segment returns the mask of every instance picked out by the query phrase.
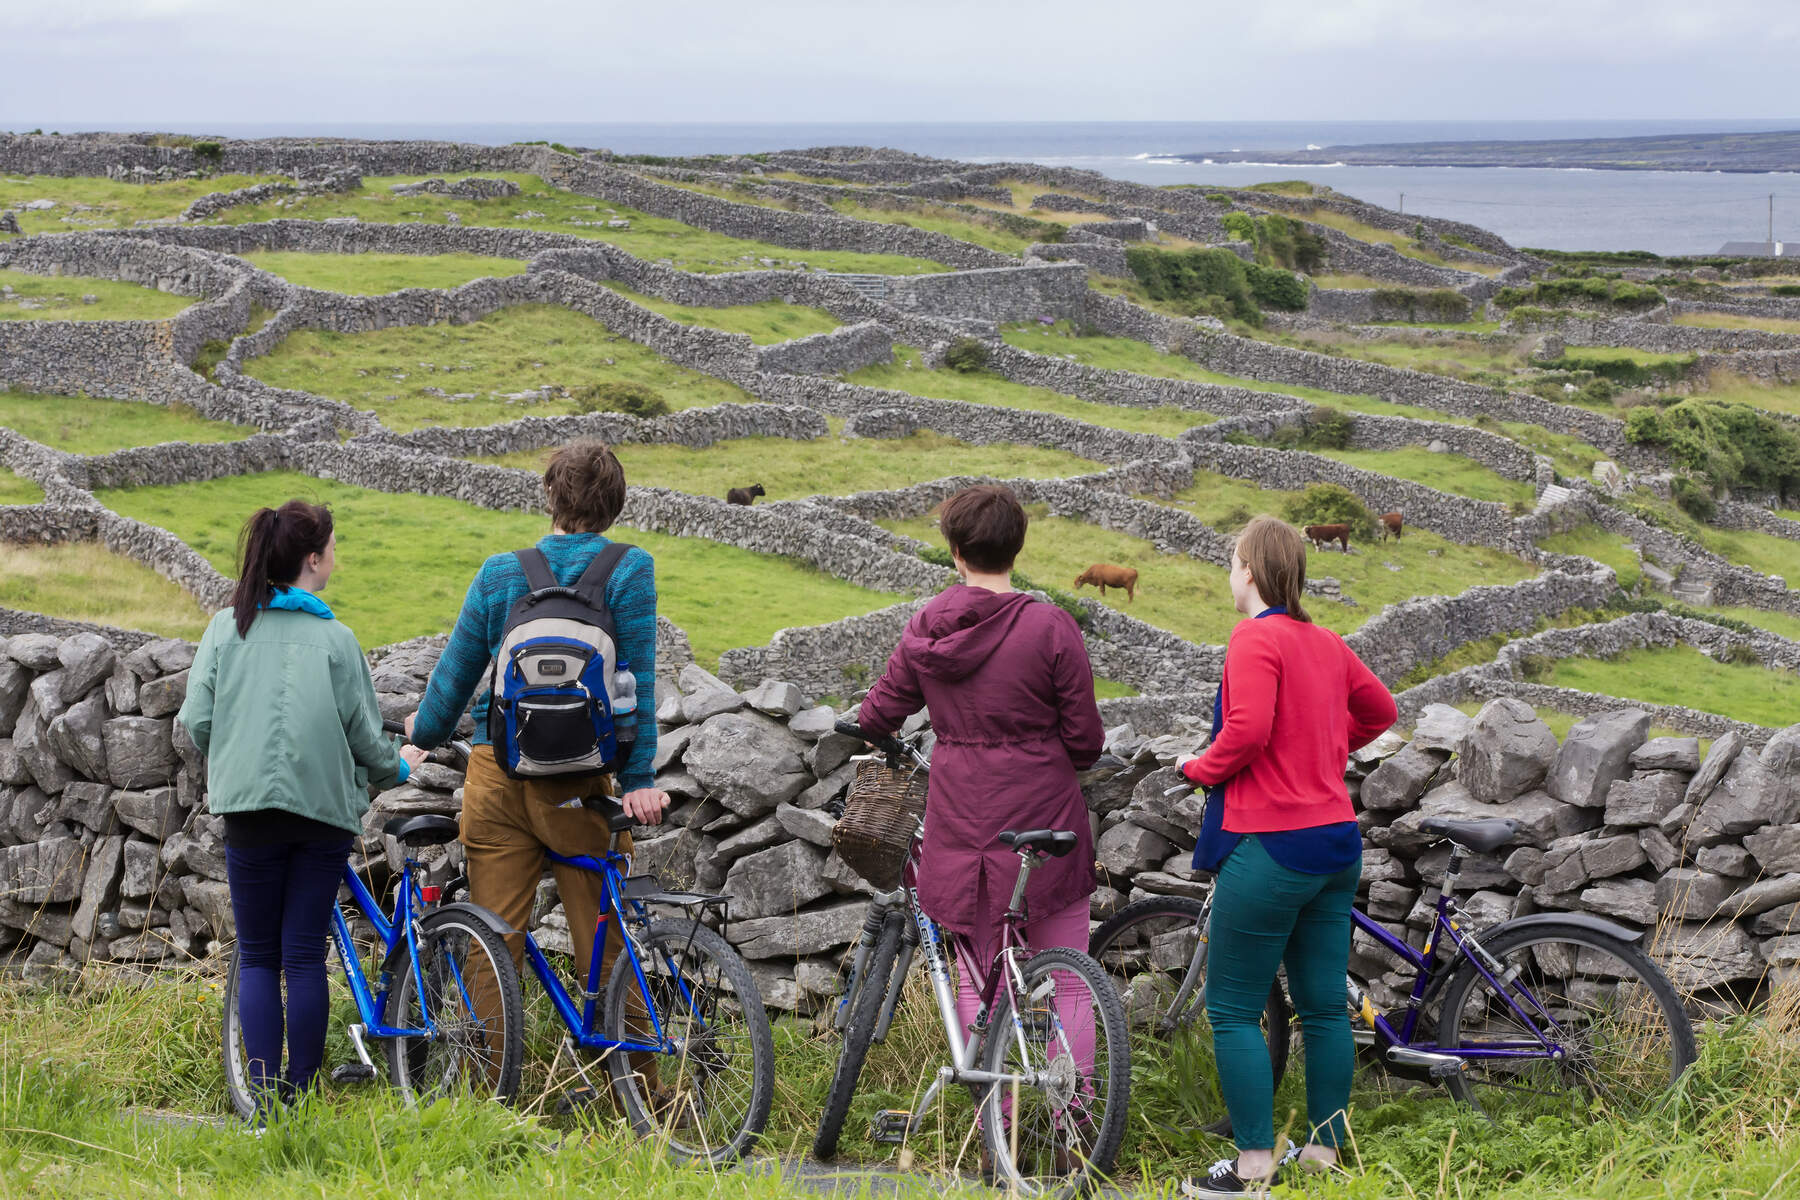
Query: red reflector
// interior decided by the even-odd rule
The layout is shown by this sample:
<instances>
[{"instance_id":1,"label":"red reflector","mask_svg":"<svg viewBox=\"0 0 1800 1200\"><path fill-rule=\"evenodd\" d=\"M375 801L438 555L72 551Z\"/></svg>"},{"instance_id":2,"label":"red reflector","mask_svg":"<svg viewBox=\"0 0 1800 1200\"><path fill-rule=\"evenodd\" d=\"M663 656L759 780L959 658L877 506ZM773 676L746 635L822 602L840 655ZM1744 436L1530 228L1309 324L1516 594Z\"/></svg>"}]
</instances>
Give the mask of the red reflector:
<instances>
[{"instance_id":1,"label":"red reflector","mask_svg":"<svg viewBox=\"0 0 1800 1200\"><path fill-rule=\"evenodd\" d=\"M422 901L427 904L434 904L438 902L441 896L442 887L434 885L426 885L421 888Z\"/></svg>"}]
</instances>

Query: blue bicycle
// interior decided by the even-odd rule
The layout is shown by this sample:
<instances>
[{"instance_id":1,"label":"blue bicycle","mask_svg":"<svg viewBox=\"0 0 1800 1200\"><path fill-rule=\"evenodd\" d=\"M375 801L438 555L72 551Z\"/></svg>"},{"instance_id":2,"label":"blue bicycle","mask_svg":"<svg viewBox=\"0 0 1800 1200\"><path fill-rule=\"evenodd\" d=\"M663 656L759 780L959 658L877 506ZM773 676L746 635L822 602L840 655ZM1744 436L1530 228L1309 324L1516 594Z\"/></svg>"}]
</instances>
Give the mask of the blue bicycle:
<instances>
[{"instance_id":1,"label":"blue bicycle","mask_svg":"<svg viewBox=\"0 0 1800 1200\"><path fill-rule=\"evenodd\" d=\"M460 885L434 886L421 882L422 868L409 851L455 841L460 830L456 818L440 814L396 815L382 831L408 849L389 914L347 862L342 881L350 903L371 934L360 939L371 959L367 968L342 900L334 911L330 933L358 1016L346 1029L359 1060L331 1072L335 1082L360 1082L376 1076L366 1039L384 1042L389 1081L410 1102L425 1102L451 1094L472 1094L509 1102L518 1088L523 1058L523 1006L518 973L503 937L512 930L491 913L470 903L440 903ZM234 948L224 995L223 1058L228 1094L235 1110L247 1119L256 1114L259 1098L244 1050L238 1008L240 954ZM467 757L467 746L454 742L450 748Z\"/></svg>"}]
</instances>

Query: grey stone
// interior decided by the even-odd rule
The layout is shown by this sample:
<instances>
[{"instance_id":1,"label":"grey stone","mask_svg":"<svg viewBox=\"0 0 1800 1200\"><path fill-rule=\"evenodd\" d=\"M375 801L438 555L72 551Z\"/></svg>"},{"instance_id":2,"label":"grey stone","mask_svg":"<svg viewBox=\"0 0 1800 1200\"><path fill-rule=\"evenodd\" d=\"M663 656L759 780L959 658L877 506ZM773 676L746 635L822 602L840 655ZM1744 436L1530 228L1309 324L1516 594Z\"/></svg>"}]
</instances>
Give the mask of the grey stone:
<instances>
[{"instance_id":1,"label":"grey stone","mask_svg":"<svg viewBox=\"0 0 1800 1200\"><path fill-rule=\"evenodd\" d=\"M1678 838L1685 839L1688 827L1695 813L1695 806L1684 801L1671 810L1656 824L1656 828L1666 836L1672 839Z\"/></svg>"},{"instance_id":2,"label":"grey stone","mask_svg":"<svg viewBox=\"0 0 1800 1200\"><path fill-rule=\"evenodd\" d=\"M1419 899L1419 890L1400 883L1388 881L1376 881L1370 885L1366 908L1367 914L1379 920L1402 920Z\"/></svg>"},{"instance_id":3,"label":"grey stone","mask_svg":"<svg viewBox=\"0 0 1800 1200\"><path fill-rule=\"evenodd\" d=\"M6 652L14 661L35 672L54 670L59 664L60 639L48 634L26 633L12 636L6 643Z\"/></svg>"},{"instance_id":4,"label":"grey stone","mask_svg":"<svg viewBox=\"0 0 1800 1200\"><path fill-rule=\"evenodd\" d=\"M126 840L121 834L98 839L91 848L77 906L71 922L72 935L91 942L95 936L95 928L99 915L117 903L123 865L123 850Z\"/></svg>"},{"instance_id":5,"label":"grey stone","mask_svg":"<svg viewBox=\"0 0 1800 1200\"><path fill-rule=\"evenodd\" d=\"M1102 833L1096 847L1096 856L1101 867L1115 881L1125 879L1165 859L1175 848L1171 840L1127 820Z\"/></svg>"},{"instance_id":6,"label":"grey stone","mask_svg":"<svg viewBox=\"0 0 1800 1200\"><path fill-rule=\"evenodd\" d=\"M1800 824L1783 824L1764 828L1745 837L1743 843L1745 848L1755 859L1763 873L1771 875L1800 871Z\"/></svg>"},{"instance_id":7,"label":"grey stone","mask_svg":"<svg viewBox=\"0 0 1800 1200\"><path fill-rule=\"evenodd\" d=\"M842 895L873 895L874 888L859 875L834 850L828 854L820 875L835 893Z\"/></svg>"},{"instance_id":8,"label":"grey stone","mask_svg":"<svg viewBox=\"0 0 1800 1200\"><path fill-rule=\"evenodd\" d=\"M1510 885L1515 879L1494 855L1472 854L1465 858L1459 875L1458 886L1463 891ZM1451 852L1450 845L1442 844L1426 850L1414 861L1414 867L1420 879L1434 886L1441 886Z\"/></svg>"},{"instance_id":9,"label":"grey stone","mask_svg":"<svg viewBox=\"0 0 1800 1200\"><path fill-rule=\"evenodd\" d=\"M1090 920L1103 921L1109 919L1124 907L1128 902L1127 895L1121 891L1103 884L1096 887L1090 898Z\"/></svg>"},{"instance_id":10,"label":"grey stone","mask_svg":"<svg viewBox=\"0 0 1800 1200\"><path fill-rule=\"evenodd\" d=\"M1424 706L1414 728L1411 746L1421 750L1458 751L1473 722L1473 718L1450 705L1434 703Z\"/></svg>"},{"instance_id":11,"label":"grey stone","mask_svg":"<svg viewBox=\"0 0 1800 1200\"><path fill-rule=\"evenodd\" d=\"M1715 915L1739 919L1758 914L1800 900L1800 872L1754 882L1723 902Z\"/></svg>"},{"instance_id":12,"label":"grey stone","mask_svg":"<svg viewBox=\"0 0 1800 1200\"><path fill-rule=\"evenodd\" d=\"M28 699L14 732L14 746L37 785L48 794L58 794L74 777L72 770L57 755L48 740L47 731L48 722L40 715L35 698Z\"/></svg>"},{"instance_id":13,"label":"grey stone","mask_svg":"<svg viewBox=\"0 0 1800 1200\"><path fill-rule=\"evenodd\" d=\"M1610 826L1635 827L1654 825L1683 801L1687 779L1682 772L1663 770L1649 770L1611 783L1606 794L1604 815L1605 823Z\"/></svg>"},{"instance_id":14,"label":"grey stone","mask_svg":"<svg viewBox=\"0 0 1800 1200\"><path fill-rule=\"evenodd\" d=\"M1585 718L1571 728L1557 753L1543 789L1564 802L1584 807L1601 807L1606 803L1608 790L1614 781L1625 778L1629 771L1629 755L1644 743L1650 724L1649 714L1635 709L1622 709Z\"/></svg>"},{"instance_id":15,"label":"grey stone","mask_svg":"<svg viewBox=\"0 0 1800 1200\"><path fill-rule=\"evenodd\" d=\"M842 978L836 964L826 959L805 959L796 963L794 969L794 982L806 993L816 996L827 997L839 994L842 989Z\"/></svg>"},{"instance_id":16,"label":"grey stone","mask_svg":"<svg viewBox=\"0 0 1800 1200\"><path fill-rule=\"evenodd\" d=\"M1649 739L1631 754L1631 765L1638 770L1660 770L1694 772L1700 767L1699 742L1696 737L1658 737Z\"/></svg>"},{"instance_id":17,"label":"grey stone","mask_svg":"<svg viewBox=\"0 0 1800 1200\"><path fill-rule=\"evenodd\" d=\"M1627 833L1586 841L1581 850L1582 866L1589 878L1597 880L1624 874L1636 869L1647 861L1647 856L1637 837Z\"/></svg>"},{"instance_id":18,"label":"grey stone","mask_svg":"<svg viewBox=\"0 0 1800 1200\"><path fill-rule=\"evenodd\" d=\"M1522 847L1510 852L1504 861L1504 870L1514 879L1522 883L1533 886L1541 884L1549 864L1546 851L1532 847Z\"/></svg>"},{"instance_id":19,"label":"grey stone","mask_svg":"<svg viewBox=\"0 0 1800 1200\"><path fill-rule=\"evenodd\" d=\"M61 794L57 815L58 819L81 825L103 836L119 832L118 815L112 803L112 788L106 784L77 781L69 784Z\"/></svg>"},{"instance_id":20,"label":"grey stone","mask_svg":"<svg viewBox=\"0 0 1800 1200\"><path fill-rule=\"evenodd\" d=\"M853 756L864 751L866 746L859 739L829 730L812 743L803 756L808 769L817 777L823 777L835 771Z\"/></svg>"},{"instance_id":21,"label":"grey stone","mask_svg":"<svg viewBox=\"0 0 1800 1200\"><path fill-rule=\"evenodd\" d=\"M797 806L804 809L821 809L846 792L856 773L857 764L846 763L801 792L794 801Z\"/></svg>"},{"instance_id":22,"label":"grey stone","mask_svg":"<svg viewBox=\"0 0 1800 1200\"><path fill-rule=\"evenodd\" d=\"M32 783L32 776L30 770L16 748L12 738L0 738L0 784L15 786Z\"/></svg>"},{"instance_id":23,"label":"grey stone","mask_svg":"<svg viewBox=\"0 0 1800 1200\"><path fill-rule=\"evenodd\" d=\"M7 840L20 843L35 842L45 836L53 822L57 820L60 802L37 787L27 786L10 794L10 809L7 824L12 834Z\"/></svg>"},{"instance_id":24,"label":"grey stone","mask_svg":"<svg viewBox=\"0 0 1800 1200\"><path fill-rule=\"evenodd\" d=\"M170 720L136 716L115 717L106 724L104 736L106 759L111 782L120 788L142 788L171 783L179 760L173 747Z\"/></svg>"},{"instance_id":25,"label":"grey stone","mask_svg":"<svg viewBox=\"0 0 1800 1200\"><path fill-rule=\"evenodd\" d=\"M1736 838L1769 824L1787 824L1800 815L1783 794L1785 790L1764 767L1754 751L1746 751L1736 756L1719 782L1700 805L1689 827L1689 840L1699 846L1713 845L1730 838Z\"/></svg>"},{"instance_id":26,"label":"grey stone","mask_svg":"<svg viewBox=\"0 0 1800 1200\"><path fill-rule=\"evenodd\" d=\"M1590 875L1582 859L1583 842L1578 838L1561 839L1546 852L1543 876L1537 887L1540 892L1574 894L1590 882Z\"/></svg>"},{"instance_id":27,"label":"grey stone","mask_svg":"<svg viewBox=\"0 0 1800 1200\"><path fill-rule=\"evenodd\" d=\"M1137 785L1154 767L1147 764L1121 768L1111 765L1096 767L1078 774L1077 778L1089 811L1102 816L1125 809L1130 804ZM1184 795L1176 798L1172 811L1178 820L1186 820L1181 811L1190 796Z\"/></svg>"},{"instance_id":28,"label":"grey stone","mask_svg":"<svg viewBox=\"0 0 1800 1200\"><path fill-rule=\"evenodd\" d=\"M820 875L827 854L817 848L798 841L789 841L738 859L727 872L724 890L732 897L731 910L734 922L792 912L829 893L833 889Z\"/></svg>"},{"instance_id":29,"label":"grey stone","mask_svg":"<svg viewBox=\"0 0 1800 1200\"><path fill-rule=\"evenodd\" d=\"M186 670L176 674L155 679L143 684L137 694L137 705L143 715L153 717L169 716L177 712L185 699L189 676Z\"/></svg>"},{"instance_id":30,"label":"grey stone","mask_svg":"<svg viewBox=\"0 0 1800 1200\"><path fill-rule=\"evenodd\" d=\"M15 725L29 693L30 673L10 657L0 658L0 729L10 730Z\"/></svg>"},{"instance_id":31,"label":"grey stone","mask_svg":"<svg viewBox=\"0 0 1800 1200\"><path fill-rule=\"evenodd\" d=\"M1771 984L1777 987L1790 984L1800 977L1800 936L1789 936L1776 939L1762 946L1759 951L1768 965Z\"/></svg>"},{"instance_id":32,"label":"grey stone","mask_svg":"<svg viewBox=\"0 0 1800 1200\"><path fill-rule=\"evenodd\" d=\"M1133 886L1151 894L1180 896L1203 899L1210 893L1211 884L1182 878L1162 871L1144 871L1131 878Z\"/></svg>"},{"instance_id":33,"label":"grey stone","mask_svg":"<svg viewBox=\"0 0 1800 1200\"><path fill-rule=\"evenodd\" d=\"M1705 920L1713 915L1738 887L1737 882L1710 873L1688 868L1677 868L1667 872L1656 881L1656 901L1660 912L1676 921Z\"/></svg>"},{"instance_id":34,"label":"grey stone","mask_svg":"<svg viewBox=\"0 0 1800 1200\"><path fill-rule=\"evenodd\" d=\"M1399 752L1410 743L1393 729L1380 735L1372 741L1350 752L1349 759L1351 766L1365 774L1371 772L1383 761Z\"/></svg>"},{"instance_id":35,"label":"grey stone","mask_svg":"<svg viewBox=\"0 0 1800 1200\"><path fill-rule=\"evenodd\" d=\"M147 791L122 790L114 793L113 800L118 817L121 821L158 842L165 840L185 824L187 811L179 804L176 789L167 786Z\"/></svg>"},{"instance_id":36,"label":"grey stone","mask_svg":"<svg viewBox=\"0 0 1800 1200\"><path fill-rule=\"evenodd\" d=\"M779 957L810 957L847 945L854 940L861 929L867 906L863 901L853 900L794 913L746 920L732 920L728 936L745 959L762 960Z\"/></svg>"},{"instance_id":37,"label":"grey stone","mask_svg":"<svg viewBox=\"0 0 1800 1200\"><path fill-rule=\"evenodd\" d=\"M1363 781L1360 797L1362 808L1379 810L1400 810L1409 808L1418 801L1448 757L1446 752L1419 748L1414 742L1383 762Z\"/></svg>"},{"instance_id":38,"label":"grey stone","mask_svg":"<svg viewBox=\"0 0 1800 1200\"><path fill-rule=\"evenodd\" d=\"M767 1009L798 1014L810 1008L810 998L792 977L786 964L751 962L747 966Z\"/></svg>"},{"instance_id":39,"label":"grey stone","mask_svg":"<svg viewBox=\"0 0 1800 1200\"><path fill-rule=\"evenodd\" d=\"M775 815L771 814L755 821L719 841L717 853L722 859L729 862L764 849L786 840L791 836Z\"/></svg>"},{"instance_id":40,"label":"grey stone","mask_svg":"<svg viewBox=\"0 0 1800 1200\"><path fill-rule=\"evenodd\" d=\"M657 746L652 765L655 773L660 774L680 761L688 744L698 731L699 726L684 725L674 729L660 732L657 741Z\"/></svg>"},{"instance_id":41,"label":"grey stone","mask_svg":"<svg viewBox=\"0 0 1800 1200\"><path fill-rule=\"evenodd\" d=\"M63 669L61 686L62 698L66 703L75 701L103 682L112 671L117 656L112 644L104 637L96 633L79 633L63 641L60 647L58 657Z\"/></svg>"},{"instance_id":42,"label":"grey stone","mask_svg":"<svg viewBox=\"0 0 1800 1200\"><path fill-rule=\"evenodd\" d=\"M791 717L798 713L802 707L803 697L797 684L772 680L765 680L745 695L745 699L751 707L768 715L780 717Z\"/></svg>"},{"instance_id":43,"label":"grey stone","mask_svg":"<svg viewBox=\"0 0 1800 1200\"><path fill-rule=\"evenodd\" d=\"M219 881L188 877L182 880L182 888L187 904L202 915L214 935L222 940L233 932L233 918L228 884Z\"/></svg>"},{"instance_id":44,"label":"grey stone","mask_svg":"<svg viewBox=\"0 0 1800 1200\"><path fill-rule=\"evenodd\" d=\"M744 709L748 705L745 697L735 692L727 691L704 690L684 696L682 703L683 719L690 724L702 723L715 716Z\"/></svg>"},{"instance_id":45,"label":"grey stone","mask_svg":"<svg viewBox=\"0 0 1800 1200\"><path fill-rule=\"evenodd\" d=\"M47 731L48 742L75 773L90 780L103 780L108 777L104 738L107 715L104 695L97 694L73 705L51 722Z\"/></svg>"},{"instance_id":46,"label":"grey stone","mask_svg":"<svg viewBox=\"0 0 1800 1200\"><path fill-rule=\"evenodd\" d=\"M697 857L702 847L711 841L692 829L680 828L638 841L634 839L633 852L633 868L636 872L654 875L667 887L682 888L693 886L709 891L714 889L701 886L698 878Z\"/></svg>"},{"instance_id":47,"label":"grey stone","mask_svg":"<svg viewBox=\"0 0 1800 1200\"><path fill-rule=\"evenodd\" d=\"M1748 927L1751 933L1759 937L1776 937L1800 933L1800 902L1793 902L1769 909L1755 916Z\"/></svg>"},{"instance_id":48,"label":"grey stone","mask_svg":"<svg viewBox=\"0 0 1800 1200\"><path fill-rule=\"evenodd\" d=\"M47 946L52 949L66 945L71 939L72 912L65 907L15 901L0 893L0 928L14 929L29 937L40 939L40 946L30 952L35 955L39 948ZM3 855L0 855L0 873L4 870Z\"/></svg>"},{"instance_id":49,"label":"grey stone","mask_svg":"<svg viewBox=\"0 0 1800 1200\"><path fill-rule=\"evenodd\" d=\"M1659 911L1655 896L1656 886L1652 881L1640 879L1610 879L1582 890L1580 898L1581 906L1591 912L1642 927L1656 925Z\"/></svg>"},{"instance_id":50,"label":"grey stone","mask_svg":"<svg viewBox=\"0 0 1800 1200\"><path fill-rule=\"evenodd\" d=\"M1800 775L1800 724L1795 724L1780 730L1771 737L1761 750L1760 757L1764 765L1772 772L1789 780Z\"/></svg>"},{"instance_id":51,"label":"grey stone","mask_svg":"<svg viewBox=\"0 0 1800 1200\"><path fill-rule=\"evenodd\" d=\"M1520 700L1504 697L1488 701L1477 714L1459 748L1459 781L1473 799L1488 804L1500 804L1535 788L1545 777L1557 753L1556 738L1531 707Z\"/></svg>"},{"instance_id":52,"label":"grey stone","mask_svg":"<svg viewBox=\"0 0 1800 1200\"><path fill-rule=\"evenodd\" d=\"M682 696L674 689L665 689L666 694L660 694L655 709L655 716L658 724L664 727L676 726L682 723Z\"/></svg>"},{"instance_id":53,"label":"grey stone","mask_svg":"<svg viewBox=\"0 0 1800 1200\"><path fill-rule=\"evenodd\" d=\"M691 695L700 691L723 691L736 693L734 689L717 676L694 663L689 663L681 668L677 678L678 686L685 695Z\"/></svg>"},{"instance_id":54,"label":"grey stone","mask_svg":"<svg viewBox=\"0 0 1800 1200\"><path fill-rule=\"evenodd\" d=\"M191 772L203 780L206 767L205 756L199 750L188 731L178 720L172 723L172 744L185 770Z\"/></svg>"},{"instance_id":55,"label":"grey stone","mask_svg":"<svg viewBox=\"0 0 1800 1200\"><path fill-rule=\"evenodd\" d=\"M1701 849L1696 856L1696 865L1699 869L1734 878L1743 878L1756 874L1756 868L1749 853L1741 846L1726 844Z\"/></svg>"},{"instance_id":56,"label":"grey stone","mask_svg":"<svg viewBox=\"0 0 1800 1200\"><path fill-rule=\"evenodd\" d=\"M689 742L684 755L685 765L722 805L743 817L757 817L773 811L781 802L792 800L813 781L801 757L807 745L781 724L759 713L732 712L707 721Z\"/></svg>"},{"instance_id":57,"label":"grey stone","mask_svg":"<svg viewBox=\"0 0 1800 1200\"><path fill-rule=\"evenodd\" d=\"M829 706L822 705L799 711L792 716L788 723L789 730L802 738L817 739L833 731L836 718L834 710Z\"/></svg>"},{"instance_id":58,"label":"grey stone","mask_svg":"<svg viewBox=\"0 0 1800 1200\"><path fill-rule=\"evenodd\" d=\"M832 834L837 821L828 814L814 809L805 809L792 804L783 804L776 809L775 817L789 835L817 846L828 848L832 845Z\"/></svg>"},{"instance_id":59,"label":"grey stone","mask_svg":"<svg viewBox=\"0 0 1800 1200\"><path fill-rule=\"evenodd\" d=\"M66 672L60 667L33 680L28 689L29 693L39 712L47 722L59 715L67 708L69 702L63 699L61 685Z\"/></svg>"},{"instance_id":60,"label":"grey stone","mask_svg":"<svg viewBox=\"0 0 1800 1200\"><path fill-rule=\"evenodd\" d=\"M119 886L120 894L128 898L143 898L154 894L165 870L160 860L158 847L151 843L133 839L125 843L123 850L123 872Z\"/></svg>"},{"instance_id":61,"label":"grey stone","mask_svg":"<svg viewBox=\"0 0 1800 1200\"><path fill-rule=\"evenodd\" d=\"M1762 961L1753 941L1745 931L1733 922L1687 923L1665 928L1659 933L1658 962L1677 991L1684 993L1719 987L1740 980L1752 980L1762 975Z\"/></svg>"},{"instance_id":62,"label":"grey stone","mask_svg":"<svg viewBox=\"0 0 1800 1200\"><path fill-rule=\"evenodd\" d=\"M1441 835L1422 832L1419 825L1427 818L1469 819L1508 818L1519 823L1515 845L1546 846L1558 836L1592 826L1599 814L1563 804L1541 791L1526 792L1499 806L1476 801L1459 781L1436 787L1422 797L1417 808L1401 815L1388 827L1389 848L1402 854L1418 852L1439 840Z\"/></svg>"},{"instance_id":63,"label":"grey stone","mask_svg":"<svg viewBox=\"0 0 1800 1200\"><path fill-rule=\"evenodd\" d=\"M136 676L120 662L116 664L106 683L104 691L107 704L115 715L130 715L138 712L138 692L140 684Z\"/></svg>"},{"instance_id":64,"label":"grey stone","mask_svg":"<svg viewBox=\"0 0 1800 1200\"><path fill-rule=\"evenodd\" d=\"M0 850L0 893L21 904L63 903L75 900L79 895L86 849L74 837L47 837L39 841Z\"/></svg>"},{"instance_id":65,"label":"grey stone","mask_svg":"<svg viewBox=\"0 0 1800 1200\"><path fill-rule=\"evenodd\" d=\"M197 644L183 640L170 638L147 643L146 647L157 670L166 674L172 674L189 670L196 658Z\"/></svg>"},{"instance_id":66,"label":"grey stone","mask_svg":"<svg viewBox=\"0 0 1800 1200\"><path fill-rule=\"evenodd\" d=\"M1683 800L1697 808L1707 799L1745 745L1742 735L1733 730L1714 741L1697 772L1689 784Z\"/></svg>"}]
</instances>

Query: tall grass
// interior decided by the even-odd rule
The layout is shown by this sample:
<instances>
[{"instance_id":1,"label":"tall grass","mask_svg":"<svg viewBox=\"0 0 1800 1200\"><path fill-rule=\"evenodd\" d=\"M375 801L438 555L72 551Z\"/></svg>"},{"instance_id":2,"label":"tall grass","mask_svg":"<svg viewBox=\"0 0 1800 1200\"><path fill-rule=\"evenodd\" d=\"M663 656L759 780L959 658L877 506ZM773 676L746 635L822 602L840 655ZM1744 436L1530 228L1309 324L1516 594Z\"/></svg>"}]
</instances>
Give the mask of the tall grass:
<instances>
[{"instance_id":1,"label":"tall grass","mask_svg":"<svg viewBox=\"0 0 1800 1200\"><path fill-rule=\"evenodd\" d=\"M203 631L209 615L180 586L144 566L95 543L70 543L47 546L0 544L0 606L195 640Z\"/></svg>"}]
</instances>

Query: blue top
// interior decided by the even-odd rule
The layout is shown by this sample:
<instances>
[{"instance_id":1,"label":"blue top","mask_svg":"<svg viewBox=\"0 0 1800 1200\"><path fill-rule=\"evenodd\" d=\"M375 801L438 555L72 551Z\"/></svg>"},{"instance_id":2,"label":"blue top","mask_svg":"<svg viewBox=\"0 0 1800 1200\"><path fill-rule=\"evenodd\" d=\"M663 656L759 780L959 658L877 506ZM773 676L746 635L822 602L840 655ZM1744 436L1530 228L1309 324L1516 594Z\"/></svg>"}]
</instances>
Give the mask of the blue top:
<instances>
[{"instance_id":1,"label":"blue top","mask_svg":"<svg viewBox=\"0 0 1800 1200\"><path fill-rule=\"evenodd\" d=\"M455 627L431 675L414 724L413 744L430 748L450 739L471 696L486 683L489 665L499 648L509 610L531 590L515 555L509 552L488 557L471 583ZM636 682L641 714L654 711L655 671L656 595L652 557L639 547L625 553L608 580L604 598L613 621L619 660L628 664ZM571 587L610 540L600 533L550 534L537 542L559 584ZM621 789L629 791L655 786L653 764L657 742L656 720L639 718L634 746L617 774ZM472 711L475 744L488 744L487 715L491 693L485 686Z\"/></svg>"},{"instance_id":2,"label":"blue top","mask_svg":"<svg viewBox=\"0 0 1800 1200\"><path fill-rule=\"evenodd\" d=\"M335 619L334 613L326 603L309 590L293 585L275 584L270 601L260 607L271 610L299 611L328 620ZM405 782L410 776L411 767L402 757L399 762L398 782ZM325 826L335 831L336 827ZM299 816L302 821L307 819Z\"/></svg>"},{"instance_id":3,"label":"blue top","mask_svg":"<svg viewBox=\"0 0 1800 1200\"><path fill-rule=\"evenodd\" d=\"M1310 828L1245 835L1223 829L1226 782L1208 788L1202 828L1195 847L1192 863L1194 869L1216 874L1243 836L1257 836L1270 857L1279 865L1298 872L1317 875L1332 874L1355 863L1362 853L1362 838L1356 821L1334 823ZM1216 740L1223 725L1222 683L1215 697L1211 734ZM1257 618L1287 614L1285 606L1275 605L1257 614Z\"/></svg>"}]
</instances>

